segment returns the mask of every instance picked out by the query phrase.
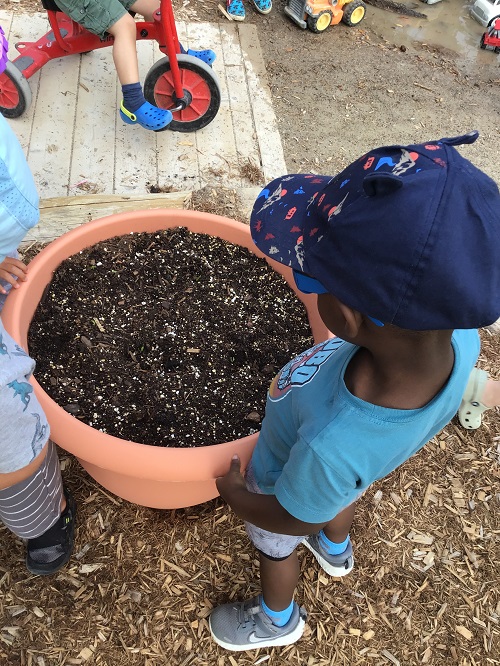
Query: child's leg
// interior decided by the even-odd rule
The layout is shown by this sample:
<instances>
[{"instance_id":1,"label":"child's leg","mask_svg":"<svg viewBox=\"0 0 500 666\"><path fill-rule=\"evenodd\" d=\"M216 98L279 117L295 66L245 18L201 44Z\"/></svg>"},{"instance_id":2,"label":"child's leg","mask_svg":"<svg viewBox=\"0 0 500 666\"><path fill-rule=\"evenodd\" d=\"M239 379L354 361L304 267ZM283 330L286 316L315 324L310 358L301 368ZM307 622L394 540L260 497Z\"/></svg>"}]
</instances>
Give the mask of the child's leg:
<instances>
[{"instance_id":1,"label":"child's leg","mask_svg":"<svg viewBox=\"0 0 500 666\"><path fill-rule=\"evenodd\" d=\"M310 535L302 542L313 554L325 572L332 576L341 577L351 572L354 565L352 545L350 541L349 533L355 513L355 502L344 509L317 534Z\"/></svg>"},{"instance_id":2,"label":"child's leg","mask_svg":"<svg viewBox=\"0 0 500 666\"><path fill-rule=\"evenodd\" d=\"M46 575L53 574L66 564L70 558L73 547L75 503L68 491L64 491L61 476L59 462L54 444L49 441L35 459L24 467L13 472L0 474L0 521L17 536L27 541L27 550L26 565L29 571L36 575Z\"/></svg>"},{"instance_id":3,"label":"child's leg","mask_svg":"<svg viewBox=\"0 0 500 666\"><path fill-rule=\"evenodd\" d=\"M145 20L150 22L153 21L153 16L156 11L160 8L160 4L159 0L137 0L134 4L130 5L129 9L134 12L143 16Z\"/></svg>"},{"instance_id":4,"label":"child's leg","mask_svg":"<svg viewBox=\"0 0 500 666\"><path fill-rule=\"evenodd\" d=\"M58 0L59 7L75 21L102 38L108 33L114 36L113 49L113 58L122 89L124 100L121 105L120 116L128 124L138 124L146 129L158 131L164 129L172 120L172 112L154 106L145 100L139 78L136 44L136 28L134 20L127 10L132 7L128 0L108 0L104 3L100 0L87 0L86 4L78 0ZM157 0L139 0L133 5L139 12L147 14L150 19L158 6Z\"/></svg>"},{"instance_id":5,"label":"child's leg","mask_svg":"<svg viewBox=\"0 0 500 666\"><path fill-rule=\"evenodd\" d=\"M130 10L131 10L144 17L146 21L153 21L153 14L160 8L160 4L158 0L139 0L130 6ZM184 49L181 43L180 47L181 52L198 58L207 64L211 66L215 60L216 56L213 50L209 49L202 50Z\"/></svg>"},{"instance_id":6,"label":"child's leg","mask_svg":"<svg viewBox=\"0 0 500 666\"><path fill-rule=\"evenodd\" d=\"M261 580L262 594L249 600L225 604L216 608L211 613L209 623L212 636L217 643L227 649L238 651L266 647L288 645L298 640L303 632L306 615L305 610L298 606L293 597L299 574L299 565L295 550L304 537L275 534L246 523L247 534L259 552L261 571Z\"/></svg>"},{"instance_id":7,"label":"child's leg","mask_svg":"<svg viewBox=\"0 0 500 666\"><path fill-rule=\"evenodd\" d=\"M304 629L306 614L304 609L298 606L293 597L299 574L299 565L295 550L305 537L276 534L255 526L247 522L245 525L248 536L259 553L260 561L262 594L247 601L225 604L214 609L210 616L209 623L212 636L217 643L227 649L238 651L291 644L300 638ZM249 491L257 493L262 492L256 483L250 463L246 472L246 481Z\"/></svg>"},{"instance_id":8,"label":"child's leg","mask_svg":"<svg viewBox=\"0 0 500 666\"><path fill-rule=\"evenodd\" d=\"M121 105L120 114L125 123L132 124L139 124L146 129L158 131L165 128L172 120L172 115L170 111L164 109L160 109L146 101L139 80L139 74L136 47L136 31L135 22L128 12L107 29L114 36L113 51L113 57L118 77L122 86L123 101ZM140 0L134 5L151 5L151 0ZM146 12L146 6L142 7Z\"/></svg>"},{"instance_id":9,"label":"child's leg","mask_svg":"<svg viewBox=\"0 0 500 666\"><path fill-rule=\"evenodd\" d=\"M139 82L139 74L136 47L136 30L134 20L130 14L126 13L112 25L108 27L108 32L114 37L113 50L113 58L118 77L122 85L131 84Z\"/></svg>"},{"instance_id":10,"label":"child's leg","mask_svg":"<svg viewBox=\"0 0 500 666\"><path fill-rule=\"evenodd\" d=\"M281 612L289 608L293 600L294 592L297 585L300 571L299 562L295 551L285 559L277 560L271 559L259 551L260 569L260 578L263 598L268 608L276 612Z\"/></svg>"},{"instance_id":11,"label":"child's leg","mask_svg":"<svg viewBox=\"0 0 500 666\"><path fill-rule=\"evenodd\" d=\"M500 406L500 381L489 379L485 385L482 397L482 401L485 406L489 408L492 408L496 406Z\"/></svg>"},{"instance_id":12,"label":"child's leg","mask_svg":"<svg viewBox=\"0 0 500 666\"><path fill-rule=\"evenodd\" d=\"M350 528L351 528L355 512L355 503L352 503L333 518L323 529L323 531L329 540L335 543L343 543L349 535Z\"/></svg>"}]
</instances>

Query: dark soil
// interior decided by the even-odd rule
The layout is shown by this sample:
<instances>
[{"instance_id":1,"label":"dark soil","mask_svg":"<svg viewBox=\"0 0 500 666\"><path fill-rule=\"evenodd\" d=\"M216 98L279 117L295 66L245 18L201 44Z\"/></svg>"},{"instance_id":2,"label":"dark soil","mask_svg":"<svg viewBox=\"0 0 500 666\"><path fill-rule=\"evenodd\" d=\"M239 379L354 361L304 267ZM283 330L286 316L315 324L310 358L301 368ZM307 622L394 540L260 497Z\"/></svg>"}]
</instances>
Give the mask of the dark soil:
<instances>
[{"instance_id":1,"label":"dark soil","mask_svg":"<svg viewBox=\"0 0 500 666\"><path fill-rule=\"evenodd\" d=\"M37 359L37 379L49 395L75 417L109 434L137 442L163 446L201 446L233 440L257 431L264 413L267 388L277 370L312 342L304 307L280 275L247 250L212 237L177 229L153 234L135 234L100 243L65 261L57 270L31 325L29 340L30 354Z\"/></svg>"}]
</instances>

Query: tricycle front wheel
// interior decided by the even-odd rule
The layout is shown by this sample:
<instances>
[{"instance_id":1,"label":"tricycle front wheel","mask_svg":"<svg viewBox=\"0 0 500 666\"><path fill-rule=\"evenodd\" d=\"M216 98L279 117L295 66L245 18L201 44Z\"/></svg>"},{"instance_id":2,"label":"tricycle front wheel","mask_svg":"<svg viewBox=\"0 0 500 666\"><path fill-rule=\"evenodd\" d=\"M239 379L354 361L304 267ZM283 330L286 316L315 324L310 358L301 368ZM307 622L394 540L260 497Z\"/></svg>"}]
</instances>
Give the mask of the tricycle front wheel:
<instances>
[{"instance_id":1,"label":"tricycle front wheel","mask_svg":"<svg viewBox=\"0 0 500 666\"><path fill-rule=\"evenodd\" d=\"M208 125L216 116L220 107L221 97L220 87L213 69L197 58L183 54L178 54L177 59L186 106L182 110L173 111L173 119L166 129L182 132L189 132L201 129ZM176 97L171 65L168 57L164 57L155 63L148 72L144 84L144 92L146 100L162 109L172 109L179 105Z\"/></svg>"},{"instance_id":2,"label":"tricycle front wheel","mask_svg":"<svg viewBox=\"0 0 500 666\"><path fill-rule=\"evenodd\" d=\"M7 118L15 118L21 116L29 107L31 103L31 90L27 80L16 66L12 62L8 61L5 70L0 75L0 113Z\"/></svg>"}]
</instances>

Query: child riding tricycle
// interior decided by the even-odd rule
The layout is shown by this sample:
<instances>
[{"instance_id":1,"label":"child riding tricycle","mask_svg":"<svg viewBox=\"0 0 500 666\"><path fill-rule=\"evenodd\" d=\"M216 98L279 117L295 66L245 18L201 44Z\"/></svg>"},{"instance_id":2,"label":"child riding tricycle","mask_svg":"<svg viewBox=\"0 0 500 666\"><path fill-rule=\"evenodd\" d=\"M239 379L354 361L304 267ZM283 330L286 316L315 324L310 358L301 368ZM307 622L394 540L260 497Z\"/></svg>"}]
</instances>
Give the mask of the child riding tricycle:
<instances>
[{"instance_id":1,"label":"child riding tricycle","mask_svg":"<svg viewBox=\"0 0 500 666\"><path fill-rule=\"evenodd\" d=\"M28 80L49 61L57 58L84 53L109 46L113 46L113 57L122 88L123 99L119 114L125 123L139 125L146 129L158 131L168 129L185 132L200 129L211 122L219 110L221 97L219 83L211 67L215 55L212 50L194 51L184 49L178 39L171 0L92 0L97 10L103 10L101 15L85 15L85 3L76 3L71 0L59 0L71 15L62 12L54 0L41 0L46 10L51 30L35 42L19 42L14 44L21 55L7 63L6 69L0 76L0 113L9 118L19 117L30 106L31 94ZM155 40L165 57L157 61L146 75L143 88L138 82L137 59L135 43L140 40ZM134 21L131 16L137 10L151 20ZM81 24L79 10L82 14Z\"/></svg>"}]
</instances>

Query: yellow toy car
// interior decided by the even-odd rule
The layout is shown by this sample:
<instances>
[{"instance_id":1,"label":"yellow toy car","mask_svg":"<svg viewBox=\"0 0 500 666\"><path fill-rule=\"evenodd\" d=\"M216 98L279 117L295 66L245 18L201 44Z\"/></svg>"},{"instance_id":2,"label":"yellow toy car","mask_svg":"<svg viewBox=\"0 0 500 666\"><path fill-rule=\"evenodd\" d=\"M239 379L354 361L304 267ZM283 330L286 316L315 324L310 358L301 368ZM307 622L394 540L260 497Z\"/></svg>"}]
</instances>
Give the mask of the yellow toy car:
<instances>
[{"instance_id":1,"label":"yellow toy car","mask_svg":"<svg viewBox=\"0 0 500 666\"><path fill-rule=\"evenodd\" d=\"M284 9L285 14L294 21L297 25L303 29L309 28L313 33L320 33L327 29L330 25L336 25L341 21L350 27L359 24L366 14L366 6L363 0L290 0Z\"/></svg>"}]
</instances>

